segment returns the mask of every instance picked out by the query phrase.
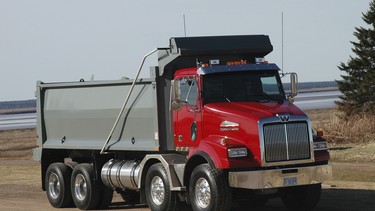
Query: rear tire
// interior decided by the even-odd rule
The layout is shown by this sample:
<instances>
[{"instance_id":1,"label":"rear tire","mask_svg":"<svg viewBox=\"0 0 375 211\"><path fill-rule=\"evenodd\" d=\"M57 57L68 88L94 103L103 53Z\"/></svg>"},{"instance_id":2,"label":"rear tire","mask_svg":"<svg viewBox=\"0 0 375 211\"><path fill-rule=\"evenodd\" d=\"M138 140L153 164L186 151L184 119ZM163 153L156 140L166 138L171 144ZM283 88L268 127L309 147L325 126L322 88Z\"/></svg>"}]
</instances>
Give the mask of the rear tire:
<instances>
[{"instance_id":1,"label":"rear tire","mask_svg":"<svg viewBox=\"0 0 375 211\"><path fill-rule=\"evenodd\" d=\"M168 178L167 173L165 169L161 163L157 163L152 165L148 171L146 177L145 185L145 189L146 199L149 206L152 211L172 211L177 210L178 197L176 192L172 192L170 186L170 182Z\"/></svg>"},{"instance_id":2,"label":"rear tire","mask_svg":"<svg viewBox=\"0 0 375 211\"><path fill-rule=\"evenodd\" d=\"M47 197L51 205L56 208L63 208L72 205L72 199L70 185L70 179L72 170L63 163L52 163L48 168L46 172L45 183Z\"/></svg>"},{"instance_id":3,"label":"rear tire","mask_svg":"<svg viewBox=\"0 0 375 211\"><path fill-rule=\"evenodd\" d=\"M75 204L79 209L83 210L94 209L98 208L100 200L100 190L96 182L94 181L95 173L93 166L90 164L79 164L74 168L71 179L71 187L72 197Z\"/></svg>"},{"instance_id":4,"label":"rear tire","mask_svg":"<svg viewBox=\"0 0 375 211\"><path fill-rule=\"evenodd\" d=\"M221 211L230 210L231 206L231 201L232 195L231 190L229 187L228 180L224 171L216 168L211 168L209 164L205 163L198 166L193 170L190 180L189 189L189 195L191 204L194 211Z\"/></svg>"},{"instance_id":5,"label":"rear tire","mask_svg":"<svg viewBox=\"0 0 375 211\"><path fill-rule=\"evenodd\" d=\"M294 187L290 187L281 189L281 198L285 206L289 209L294 211L300 211L302 210L307 211L313 209L318 203L320 198L321 192L321 184L313 184L315 185L298 186Z\"/></svg>"}]
</instances>

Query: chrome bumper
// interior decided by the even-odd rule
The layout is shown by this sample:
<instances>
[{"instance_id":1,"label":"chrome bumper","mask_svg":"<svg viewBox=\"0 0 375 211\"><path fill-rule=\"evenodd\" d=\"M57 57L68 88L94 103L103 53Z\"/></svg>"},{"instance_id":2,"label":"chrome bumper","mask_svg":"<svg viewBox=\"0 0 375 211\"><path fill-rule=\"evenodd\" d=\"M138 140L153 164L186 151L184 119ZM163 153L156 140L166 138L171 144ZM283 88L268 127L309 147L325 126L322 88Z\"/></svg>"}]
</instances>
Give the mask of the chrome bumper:
<instances>
[{"instance_id":1,"label":"chrome bumper","mask_svg":"<svg viewBox=\"0 0 375 211\"><path fill-rule=\"evenodd\" d=\"M308 167L290 168L271 170L250 171L238 172L229 172L228 178L230 187L252 189L258 189L277 188L282 187L303 185L321 183L332 178L332 170L331 165L326 165L314 166ZM294 182L287 182L292 181Z\"/></svg>"}]
</instances>

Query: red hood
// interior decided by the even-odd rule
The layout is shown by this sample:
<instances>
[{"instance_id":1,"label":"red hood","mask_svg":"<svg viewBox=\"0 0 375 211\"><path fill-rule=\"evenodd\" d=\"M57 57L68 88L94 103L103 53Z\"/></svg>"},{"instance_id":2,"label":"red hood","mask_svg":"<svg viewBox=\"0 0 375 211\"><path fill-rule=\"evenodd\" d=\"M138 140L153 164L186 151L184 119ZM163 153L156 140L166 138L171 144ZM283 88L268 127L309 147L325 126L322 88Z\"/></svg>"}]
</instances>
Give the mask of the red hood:
<instances>
[{"instance_id":1,"label":"red hood","mask_svg":"<svg viewBox=\"0 0 375 211\"><path fill-rule=\"evenodd\" d=\"M259 139L258 121L262 119L272 117L278 114L301 115L305 115L301 110L287 100L280 103L276 102L261 103L253 102L247 102L239 103L233 102L205 104L203 112L203 116L205 124L203 125L204 129L203 137L209 139L211 136L216 135L220 137L227 137L234 141L230 141L237 145L246 146L251 152L253 159L248 161L254 164L248 164L259 166L261 165L261 155ZM225 121L236 123L239 125L238 130L229 131L221 130L220 125Z\"/></svg>"},{"instance_id":2,"label":"red hood","mask_svg":"<svg viewBox=\"0 0 375 211\"><path fill-rule=\"evenodd\" d=\"M245 117L253 119L257 121L257 120L265 118L274 116L277 114L301 115L305 115L303 111L287 100L285 100L281 103L275 102L262 103L254 102L241 102L219 103L209 104L205 105L205 110L208 111L210 110L226 116L227 115L233 115L239 117Z\"/></svg>"}]
</instances>

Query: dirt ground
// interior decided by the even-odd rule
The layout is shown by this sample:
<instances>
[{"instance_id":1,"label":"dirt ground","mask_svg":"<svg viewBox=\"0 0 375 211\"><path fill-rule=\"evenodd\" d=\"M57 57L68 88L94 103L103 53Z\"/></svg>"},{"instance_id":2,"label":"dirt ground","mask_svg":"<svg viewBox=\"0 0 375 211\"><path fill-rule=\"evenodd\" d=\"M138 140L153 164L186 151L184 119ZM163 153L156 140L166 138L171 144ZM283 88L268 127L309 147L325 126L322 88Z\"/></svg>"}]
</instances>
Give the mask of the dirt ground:
<instances>
[{"instance_id":1,"label":"dirt ground","mask_svg":"<svg viewBox=\"0 0 375 211\"><path fill-rule=\"evenodd\" d=\"M35 141L36 137L35 130L23 130L21 131L10 131L0 132L0 211L5 210L59 210L52 207L47 200L46 193L41 190L40 171L40 163L31 159L31 149L35 147ZM356 147L335 146L338 150L333 149L334 158L332 163L333 169L333 179L323 184L323 190L320 202L315 210L329 211L356 210L375 210L375 164L372 160L362 159L357 159L362 162L344 162L335 155L335 153L341 154ZM120 196L115 194L112 204L108 210L120 210L143 211L150 210L147 206L143 205L133 206L126 206L122 201ZM271 199L261 211L286 210L280 199ZM77 208L60 209L64 211L77 210ZM233 210L248 210L245 208L235 207ZM366 158L370 155L364 155Z\"/></svg>"},{"instance_id":2,"label":"dirt ground","mask_svg":"<svg viewBox=\"0 0 375 211\"><path fill-rule=\"evenodd\" d=\"M41 190L40 173L40 163L30 160L0 160L0 210L33 210L37 211L44 210L58 210L50 206L45 193ZM375 210L375 182L345 181L340 181L332 180L324 184L321 199L315 210L329 211L356 210ZM360 174L375 173L375 164L363 164L359 165L355 163L333 163L334 170L340 171L344 170L349 171L354 171ZM108 210L121 210L144 211L149 210L146 205L131 206L127 206L122 203L119 195L115 194L112 205ZM261 211L281 210L286 210L280 199L271 199ZM61 209L64 211L77 210L77 208ZM238 210L237 207L232 210ZM244 210L244 208L239 209Z\"/></svg>"}]
</instances>

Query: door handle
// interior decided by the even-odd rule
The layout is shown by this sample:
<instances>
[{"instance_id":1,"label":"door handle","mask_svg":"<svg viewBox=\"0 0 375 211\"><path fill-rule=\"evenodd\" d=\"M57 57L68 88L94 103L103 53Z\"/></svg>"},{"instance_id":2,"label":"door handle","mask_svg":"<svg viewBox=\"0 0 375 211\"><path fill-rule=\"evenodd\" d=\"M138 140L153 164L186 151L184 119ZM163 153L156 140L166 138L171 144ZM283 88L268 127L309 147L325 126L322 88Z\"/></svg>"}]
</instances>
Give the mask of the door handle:
<instances>
[{"instance_id":1,"label":"door handle","mask_svg":"<svg viewBox=\"0 0 375 211\"><path fill-rule=\"evenodd\" d=\"M193 113L197 113L201 111L197 108L192 108L188 110L190 111L189 112Z\"/></svg>"}]
</instances>

